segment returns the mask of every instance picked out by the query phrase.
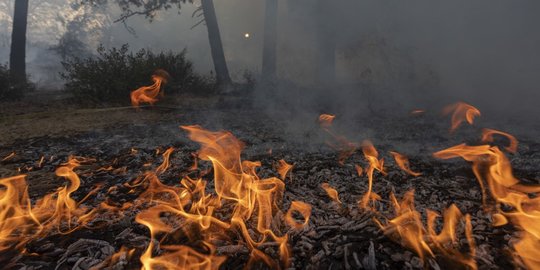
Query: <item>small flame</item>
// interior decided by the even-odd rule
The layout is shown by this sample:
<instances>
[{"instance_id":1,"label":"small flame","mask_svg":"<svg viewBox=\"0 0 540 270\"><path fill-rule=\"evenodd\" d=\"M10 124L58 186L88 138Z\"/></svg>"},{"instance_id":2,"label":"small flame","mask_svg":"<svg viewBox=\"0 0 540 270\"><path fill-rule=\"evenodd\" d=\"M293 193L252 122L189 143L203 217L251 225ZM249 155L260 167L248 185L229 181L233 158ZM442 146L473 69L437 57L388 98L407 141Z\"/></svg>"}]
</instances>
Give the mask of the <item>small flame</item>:
<instances>
[{"instance_id":1,"label":"small flame","mask_svg":"<svg viewBox=\"0 0 540 270\"><path fill-rule=\"evenodd\" d=\"M368 189L362 198L360 202L360 206L365 209L368 209L369 204L371 201L375 201L381 199L378 195L372 192L373 182L373 176L375 169L383 174L386 174L384 170L384 159L378 159L378 152L370 141L364 141L362 144L362 150L366 159L369 164L366 170L366 173L368 177Z\"/></svg>"},{"instance_id":2,"label":"small flame","mask_svg":"<svg viewBox=\"0 0 540 270\"><path fill-rule=\"evenodd\" d=\"M510 141L509 146L505 147L508 151L512 153L516 153L517 151L518 144L518 140L513 136L507 133L500 131L486 128L482 130L482 136L481 141L485 143L489 143L493 142L493 135L500 135L505 137Z\"/></svg>"},{"instance_id":3,"label":"small flame","mask_svg":"<svg viewBox=\"0 0 540 270\"><path fill-rule=\"evenodd\" d=\"M319 117L319 123L322 128L329 128L332 126L333 122L334 118L335 120L335 115L325 114L321 114Z\"/></svg>"},{"instance_id":4,"label":"small flame","mask_svg":"<svg viewBox=\"0 0 540 270\"><path fill-rule=\"evenodd\" d=\"M170 161L169 161L171 153L175 150L174 149L173 147L169 147L163 154L163 161L161 165L157 168L156 169L156 174L159 175L166 171L170 165Z\"/></svg>"},{"instance_id":5,"label":"small flame","mask_svg":"<svg viewBox=\"0 0 540 270\"><path fill-rule=\"evenodd\" d=\"M286 180L285 179L294 166L294 165L289 164L284 160L282 159L278 161L279 163L277 167L278 172L282 180Z\"/></svg>"},{"instance_id":6,"label":"small flame","mask_svg":"<svg viewBox=\"0 0 540 270\"><path fill-rule=\"evenodd\" d=\"M390 152L393 156L395 160L397 165L404 171L409 174L415 177L417 177L421 175L421 173L415 172L410 169L410 166L409 161L407 157L401 154L396 152L390 151Z\"/></svg>"},{"instance_id":7,"label":"small flame","mask_svg":"<svg viewBox=\"0 0 540 270\"><path fill-rule=\"evenodd\" d=\"M339 198L339 196L337 190L332 187L327 183L322 183L321 186L326 192L329 197L334 201L341 204L342 203Z\"/></svg>"},{"instance_id":8,"label":"small flame","mask_svg":"<svg viewBox=\"0 0 540 270\"><path fill-rule=\"evenodd\" d=\"M301 229L308 225L310 216L311 214L312 207L308 204L303 202L297 201L293 201L290 207L285 216L285 220L287 224L293 228L297 229ZM292 216L294 212L297 212L301 214L304 220L303 222L299 222Z\"/></svg>"},{"instance_id":9,"label":"small flame","mask_svg":"<svg viewBox=\"0 0 540 270\"><path fill-rule=\"evenodd\" d=\"M161 69L157 69L152 76L153 85L148 86L144 86L137 89L131 92L131 100L132 106L137 107L142 103L147 103L151 105L158 101L157 96L160 94L161 86L167 83L170 76L167 72Z\"/></svg>"},{"instance_id":10,"label":"small flame","mask_svg":"<svg viewBox=\"0 0 540 270\"><path fill-rule=\"evenodd\" d=\"M472 125L474 121L474 118L481 115L480 111L476 108L469 104L463 102L459 102L448 106L443 109L443 114L445 115L452 114L451 118L451 122L452 122L450 131L453 132L465 121Z\"/></svg>"}]
</instances>

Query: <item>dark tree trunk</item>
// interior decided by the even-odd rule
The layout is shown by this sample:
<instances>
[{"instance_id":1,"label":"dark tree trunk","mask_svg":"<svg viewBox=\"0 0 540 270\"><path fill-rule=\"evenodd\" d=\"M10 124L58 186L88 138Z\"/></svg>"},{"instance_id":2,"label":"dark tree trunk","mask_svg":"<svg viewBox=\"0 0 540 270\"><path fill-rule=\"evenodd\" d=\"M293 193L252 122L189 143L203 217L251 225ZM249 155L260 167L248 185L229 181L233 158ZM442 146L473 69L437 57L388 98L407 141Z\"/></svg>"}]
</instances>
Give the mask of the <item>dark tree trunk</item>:
<instances>
[{"instance_id":1,"label":"dark tree trunk","mask_svg":"<svg viewBox=\"0 0 540 270\"><path fill-rule=\"evenodd\" d=\"M273 81L276 77L276 68L277 56L276 52L277 42L277 26L278 4L278 0L266 0L265 16L264 41L263 48L262 71L262 75L263 81Z\"/></svg>"},{"instance_id":2,"label":"dark tree trunk","mask_svg":"<svg viewBox=\"0 0 540 270\"><path fill-rule=\"evenodd\" d=\"M336 59L335 55L336 47L336 39L334 25L329 22L331 21L319 19L318 22L318 35L320 55L319 60L319 77L323 83L334 84L336 79ZM335 9L334 5L334 1L320 0L318 2L317 18L331 17L334 18L332 13Z\"/></svg>"},{"instance_id":3,"label":"dark tree trunk","mask_svg":"<svg viewBox=\"0 0 540 270\"><path fill-rule=\"evenodd\" d=\"M12 78L18 80L26 80L26 67L25 63L26 47L26 34L27 28L28 6L28 0L16 0L14 10L12 35L10 57L10 73Z\"/></svg>"},{"instance_id":4,"label":"dark tree trunk","mask_svg":"<svg viewBox=\"0 0 540 270\"><path fill-rule=\"evenodd\" d=\"M228 69L224 54L223 47L213 1L214 0L201 0L202 7L207 27L208 36L209 40L212 57L216 74L216 78L218 85L222 86L231 84L231 80Z\"/></svg>"}]
</instances>

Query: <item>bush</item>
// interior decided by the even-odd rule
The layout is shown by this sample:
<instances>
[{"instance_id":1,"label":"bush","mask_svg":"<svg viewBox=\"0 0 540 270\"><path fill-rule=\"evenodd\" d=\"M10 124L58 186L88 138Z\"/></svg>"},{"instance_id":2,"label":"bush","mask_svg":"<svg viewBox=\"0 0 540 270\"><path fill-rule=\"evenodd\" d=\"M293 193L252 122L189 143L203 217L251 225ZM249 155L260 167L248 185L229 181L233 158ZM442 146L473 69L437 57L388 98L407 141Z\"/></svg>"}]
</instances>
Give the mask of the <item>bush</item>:
<instances>
[{"instance_id":1,"label":"bush","mask_svg":"<svg viewBox=\"0 0 540 270\"><path fill-rule=\"evenodd\" d=\"M119 48L114 48L107 50L102 46L98 47L98 57L80 58L72 58L62 62L65 71L60 73L61 77L66 81L65 88L68 92L72 93L77 100L82 102L103 103L130 103L130 92L140 87L152 84L151 76L156 69L164 69L170 74L171 79L164 89L165 94L178 93L208 94L214 91L214 82L210 79L194 73L192 63L185 58L185 50L178 54L170 52L156 54L148 50L142 49L136 53L130 52L127 44Z\"/></svg>"},{"instance_id":2,"label":"bush","mask_svg":"<svg viewBox=\"0 0 540 270\"><path fill-rule=\"evenodd\" d=\"M22 81L17 82L11 79L9 70L6 65L0 65L0 101L9 100L14 100L21 99L27 91L28 92L34 90L35 86L30 82L28 80Z\"/></svg>"}]
</instances>

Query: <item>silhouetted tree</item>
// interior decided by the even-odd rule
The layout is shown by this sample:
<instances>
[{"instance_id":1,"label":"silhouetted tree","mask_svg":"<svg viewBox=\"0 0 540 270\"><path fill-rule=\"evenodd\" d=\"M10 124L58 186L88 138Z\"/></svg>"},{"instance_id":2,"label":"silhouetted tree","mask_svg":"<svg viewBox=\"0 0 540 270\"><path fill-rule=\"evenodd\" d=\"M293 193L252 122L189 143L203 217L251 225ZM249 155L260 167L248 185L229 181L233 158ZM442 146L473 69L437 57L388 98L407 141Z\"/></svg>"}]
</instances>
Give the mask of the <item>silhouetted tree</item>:
<instances>
[{"instance_id":1,"label":"silhouetted tree","mask_svg":"<svg viewBox=\"0 0 540 270\"><path fill-rule=\"evenodd\" d=\"M14 10L13 23L11 43L10 60L10 75L12 79L17 80L26 80L26 35L27 29L28 7L28 0L16 0Z\"/></svg>"},{"instance_id":2,"label":"silhouetted tree","mask_svg":"<svg viewBox=\"0 0 540 270\"><path fill-rule=\"evenodd\" d=\"M262 71L263 81L273 81L276 77L276 67L277 57L276 53L277 41L277 26L278 4L278 0L266 0L265 14L264 35L263 53L262 66Z\"/></svg>"},{"instance_id":3,"label":"silhouetted tree","mask_svg":"<svg viewBox=\"0 0 540 270\"><path fill-rule=\"evenodd\" d=\"M214 67L216 74L216 81L219 86L227 86L231 84L231 80L225 58L222 42L213 0L201 0L201 7L204 17L204 21L206 24ZM155 16L155 12L159 10L166 10L175 6L180 9L182 3L192 3L193 0L120 0L114 1L123 11L123 13L117 21L125 23L128 18L135 15L143 15L151 20ZM104 4L108 3L108 0L83 0L92 3ZM201 20L197 25L203 22Z\"/></svg>"}]
</instances>

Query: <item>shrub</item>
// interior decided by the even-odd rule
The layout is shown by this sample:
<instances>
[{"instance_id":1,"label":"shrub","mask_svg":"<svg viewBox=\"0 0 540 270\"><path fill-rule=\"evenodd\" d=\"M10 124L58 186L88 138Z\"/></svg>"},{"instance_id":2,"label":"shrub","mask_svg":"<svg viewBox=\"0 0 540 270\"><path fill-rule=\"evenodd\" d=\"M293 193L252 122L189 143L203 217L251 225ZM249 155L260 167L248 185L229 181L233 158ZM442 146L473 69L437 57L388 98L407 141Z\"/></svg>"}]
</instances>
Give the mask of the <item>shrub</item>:
<instances>
[{"instance_id":1,"label":"shrub","mask_svg":"<svg viewBox=\"0 0 540 270\"><path fill-rule=\"evenodd\" d=\"M27 91L28 92L34 90L34 85L28 80L20 81L16 81L11 79L9 70L7 66L0 64L0 101L8 100L12 100L21 99Z\"/></svg>"},{"instance_id":2,"label":"shrub","mask_svg":"<svg viewBox=\"0 0 540 270\"><path fill-rule=\"evenodd\" d=\"M143 49L135 53L130 52L127 44L119 48L114 48L107 50L102 46L97 49L98 55L82 59L75 57L62 62L65 71L60 73L61 77L66 81L65 88L68 92L72 93L78 101L97 103L130 103L130 92L142 86L152 84L151 76L156 69L164 69L171 75L171 79L164 89L166 94L185 92L196 94L208 94L214 90L214 85L211 79L194 73L192 63L185 58L185 50L178 54L170 52L166 53L163 52L156 54L148 50Z\"/></svg>"}]
</instances>

